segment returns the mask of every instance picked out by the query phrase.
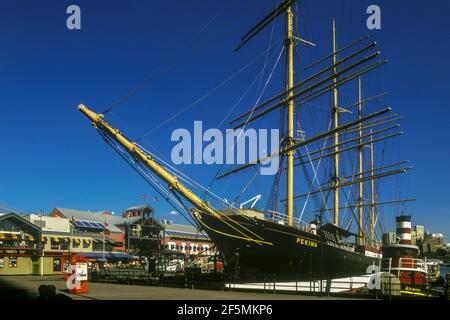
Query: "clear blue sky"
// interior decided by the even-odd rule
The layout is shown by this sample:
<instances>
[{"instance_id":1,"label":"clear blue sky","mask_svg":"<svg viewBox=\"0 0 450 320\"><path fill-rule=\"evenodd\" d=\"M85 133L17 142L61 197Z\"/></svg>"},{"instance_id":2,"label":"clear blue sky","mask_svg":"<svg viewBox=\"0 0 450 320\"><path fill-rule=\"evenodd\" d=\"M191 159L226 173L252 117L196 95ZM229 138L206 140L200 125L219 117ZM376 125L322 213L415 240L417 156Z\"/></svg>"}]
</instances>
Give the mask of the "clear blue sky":
<instances>
[{"instance_id":1,"label":"clear blue sky","mask_svg":"<svg viewBox=\"0 0 450 320\"><path fill-rule=\"evenodd\" d=\"M102 142L86 120L76 110L77 104L83 103L97 111L102 111L165 63L180 60L180 49L217 13L217 18L188 48L181 51L182 62L119 107L107 118L133 138L148 131L198 98L248 62L267 45L267 33L237 55L232 51L243 33L275 6L276 0L220 1L195 0L187 1L113 1L109 0L69 1L8 1L1 2L0 21L0 134L1 138L0 177L0 201L27 212L63 207L90 210L111 210L119 213L127 207L142 202L141 194L155 194L135 173ZM418 201L406 207L416 223L425 224L431 232L443 232L448 240L450 236L450 135L449 130L450 108L450 27L449 23L450 1L424 1L305 0L301 2L302 13L300 27L303 36L319 44L316 49L301 47L305 63L329 51L331 16L336 17L341 45L367 33L378 42L384 54L390 61L379 77L371 79L369 85L391 92L386 102L405 118L401 125L406 133L396 144L395 156L400 160L409 159L413 168L402 181L402 196L417 197ZM203 120L206 126L215 127L239 97L261 67L259 63L184 114L150 135L147 140L164 156L169 157L172 146L170 135L174 128L191 128L194 120ZM378 4L382 10L382 30L369 32L365 27L366 9L369 4ZM82 31L69 31L66 27L66 7L77 3L82 9ZM200 168L192 166L185 171L207 185L218 168ZM171 209L161 200L153 204L162 218ZM217 193L229 196L234 191L229 182L216 188ZM242 111L256 99L255 90L238 108ZM387 227L392 227L392 213L387 213ZM398 195L398 184L387 191ZM270 87L267 96L277 92L276 87Z\"/></svg>"}]
</instances>

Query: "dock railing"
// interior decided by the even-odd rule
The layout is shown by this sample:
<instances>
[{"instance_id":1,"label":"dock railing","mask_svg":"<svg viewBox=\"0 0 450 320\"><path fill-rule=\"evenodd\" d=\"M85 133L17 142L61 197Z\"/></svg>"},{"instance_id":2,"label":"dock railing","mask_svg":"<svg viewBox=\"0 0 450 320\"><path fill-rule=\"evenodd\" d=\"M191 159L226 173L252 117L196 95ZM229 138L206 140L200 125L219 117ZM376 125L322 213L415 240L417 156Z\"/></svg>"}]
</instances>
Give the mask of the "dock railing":
<instances>
[{"instance_id":1,"label":"dock railing","mask_svg":"<svg viewBox=\"0 0 450 320\"><path fill-rule=\"evenodd\" d=\"M150 274L142 270L101 269L91 272L91 281L97 282L136 285L158 286L193 289L219 290L226 291L246 291L268 293L298 294L302 295L371 298L383 298L388 299L399 295L401 289L398 281L394 281L395 276L381 278L381 273L336 279L325 279L321 280L312 273L306 281L303 276L296 280L285 280L286 278L280 275L267 273L246 275L240 274L238 278L232 274L216 273L203 274L198 270L181 274L162 272Z\"/></svg>"}]
</instances>

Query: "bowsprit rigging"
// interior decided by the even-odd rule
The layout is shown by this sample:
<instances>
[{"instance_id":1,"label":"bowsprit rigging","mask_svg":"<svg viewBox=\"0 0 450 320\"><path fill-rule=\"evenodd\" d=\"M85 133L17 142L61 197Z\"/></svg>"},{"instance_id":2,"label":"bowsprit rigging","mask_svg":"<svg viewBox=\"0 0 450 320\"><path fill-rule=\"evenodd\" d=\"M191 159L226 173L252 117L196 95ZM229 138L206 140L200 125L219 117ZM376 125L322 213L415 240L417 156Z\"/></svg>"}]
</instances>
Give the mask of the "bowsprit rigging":
<instances>
[{"instance_id":1,"label":"bowsprit rigging","mask_svg":"<svg viewBox=\"0 0 450 320\"><path fill-rule=\"evenodd\" d=\"M362 77L387 63L378 49L376 42L366 43L369 37L365 36L342 47L338 47L335 21L332 22L332 52L301 70L301 80L294 82L294 53L298 44L315 45L309 41L300 38L293 28L295 16L292 6L297 0L286 0L277 7L242 37L237 49L241 49L276 20L285 17L286 29L284 46L272 72L273 73L281 55L286 54L285 85L279 93L263 102L259 102L262 92L253 108L230 120L230 125L237 129L252 124L277 110L281 110L283 133L280 137L280 149L216 176L217 180L230 179L234 174L252 168L261 169L261 165L271 158L281 158L266 206L266 211L255 210L261 195L251 199L254 203L247 208L243 205L235 207L235 203L257 176L253 176L233 202L229 203L167 163L152 154L137 143L129 139L106 120L103 114L98 114L83 105L78 108L93 124L107 143L111 146L169 202L187 211L197 226L210 237L224 258L226 270L240 277L255 277L261 273L271 273L287 279L343 277L366 273L367 267L377 264L381 254L379 243L376 239L377 207L398 203L406 203L415 199L376 199L375 181L409 171L407 160L375 165L375 144L402 135L396 122L402 118L392 113L389 106L368 112L364 109L370 102L381 99L385 92L364 99L362 89ZM303 120L298 113L304 108L315 108L309 103L328 94L332 96L331 121L325 131L312 134L299 125ZM340 106L340 92L358 80L358 102ZM316 214L313 221L306 223L303 219L309 196L321 195L314 203L317 208L310 213ZM321 163L331 159L331 173L325 181L320 181ZM343 154L348 155L352 166L352 175L345 175ZM294 174L300 165L308 183L301 185ZM364 154L370 149L370 166L365 168ZM332 223L326 223L325 219L327 212L332 212ZM351 214L346 226L343 219L348 208ZM357 223L357 231L351 233L350 228L353 221ZM340 193L345 195L347 203L341 204ZM295 117L302 134L296 134ZM208 195L214 203L203 198L204 193ZM307 193L299 193L305 185ZM358 187L357 192L351 192L354 186ZM358 107L357 112L351 111L354 106ZM309 174L309 170L313 171L313 180ZM285 183L284 188L279 186L281 182Z\"/></svg>"}]
</instances>

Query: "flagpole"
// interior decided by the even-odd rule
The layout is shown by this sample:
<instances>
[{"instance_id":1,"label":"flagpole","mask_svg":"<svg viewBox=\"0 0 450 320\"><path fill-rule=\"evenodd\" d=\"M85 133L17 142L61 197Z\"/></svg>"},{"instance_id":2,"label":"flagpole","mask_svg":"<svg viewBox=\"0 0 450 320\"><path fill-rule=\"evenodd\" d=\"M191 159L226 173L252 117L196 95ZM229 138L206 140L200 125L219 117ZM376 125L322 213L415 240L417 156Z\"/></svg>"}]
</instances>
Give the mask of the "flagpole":
<instances>
[{"instance_id":1,"label":"flagpole","mask_svg":"<svg viewBox=\"0 0 450 320\"><path fill-rule=\"evenodd\" d=\"M130 249L130 215L128 211L127 215L128 221L128 233L127 233L128 235L127 240L128 244L127 245L127 250L125 250L129 253L131 252Z\"/></svg>"},{"instance_id":2,"label":"flagpole","mask_svg":"<svg viewBox=\"0 0 450 320\"><path fill-rule=\"evenodd\" d=\"M105 264L105 250L106 234L106 224L105 226L103 236L103 258Z\"/></svg>"},{"instance_id":3,"label":"flagpole","mask_svg":"<svg viewBox=\"0 0 450 320\"><path fill-rule=\"evenodd\" d=\"M69 222L70 233L69 237L68 250L68 269L70 269L71 261L71 251L73 235L73 227L71 223ZM64 266L63 264L63 268L64 270Z\"/></svg>"},{"instance_id":4,"label":"flagpole","mask_svg":"<svg viewBox=\"0 0 450 320\"><path fill-rule=\"evenodd\" d=\"M40 272L41 276L44 276L44 246L42 242L42 231L43 227L42 220L42 210L40 210L40 215L39 213L40 219L41 237L40 241L39 241L41 245L40 246L41 251L41 255Z\"/></svg>"}]
</instances>

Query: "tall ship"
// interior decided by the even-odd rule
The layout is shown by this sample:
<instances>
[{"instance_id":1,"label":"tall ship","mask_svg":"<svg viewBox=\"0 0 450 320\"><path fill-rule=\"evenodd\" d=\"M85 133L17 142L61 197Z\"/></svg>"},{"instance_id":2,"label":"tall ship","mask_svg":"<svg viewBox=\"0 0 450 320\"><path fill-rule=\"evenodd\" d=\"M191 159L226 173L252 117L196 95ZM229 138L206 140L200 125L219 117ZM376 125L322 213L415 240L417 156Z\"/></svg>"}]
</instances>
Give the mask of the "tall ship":
<instances>
[{"instance_id":1,"label":"tall ship","mask_svg":"<svg viewBox=\"0 0 450 320\"><path fill-rule=\"evenodd\" d=\"M110 146L165 199L209 237L222 255L226 272L240 278L255 278L271 274L280 279L326 279L368 274L375 265L380 266L382 255L380 242L376 238L376 227L379 222L380 206L409 202L415 199L377 199L376 183L385 178L406 172L410 167L403 161L375 166L376 145L400 135L398 121L401 117L392 113L388 106L369 111L369 103L379 103L386 93L381 93L368 97L363 97L363 82L366 75L386 64L375 42L364 36L338 48L335 20L331 25L332 37L330 53L306 66L300 67L295 59L300 57L298 47L315 47L314 42L301 38L298 28L298 5L295 0L285 0L243 36L236 51L241 50L271 26L282 21L285 29L279 50L272 56L276 58L269 80L283 56L285 61L284 76L279 93L262 102L258 101L247 111L228 120L234 130L244 129L267 117L278 115L280 135L277 148L256 159L216 175L215 181L231 179L238 173L256 172L245 186L256 181L262 167L272 158L279 158L277 173L273 174L265 208L256 209L255 202L249 207L216 195L209 186L205 187L144 147L140 141L133 141L106 120L107 112L97 113L82 104L78 108L90 121L106 143ZM332 104L321 109L326 119L320 130L314 131L309 119L301 116L304 109L315 113L314 104L331 98ZM341 103L340 95L344 90L351 93L355 101L347 104ZM269 52L277 46L271 44L263 56L270 57ZM271 61L268 57L265 66Z\"/></svg>"}]
</instances>

